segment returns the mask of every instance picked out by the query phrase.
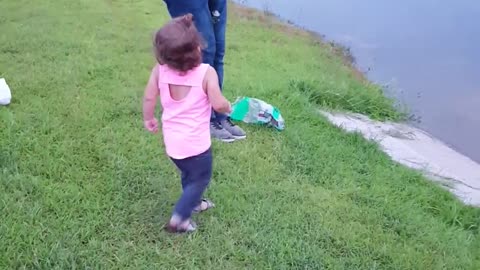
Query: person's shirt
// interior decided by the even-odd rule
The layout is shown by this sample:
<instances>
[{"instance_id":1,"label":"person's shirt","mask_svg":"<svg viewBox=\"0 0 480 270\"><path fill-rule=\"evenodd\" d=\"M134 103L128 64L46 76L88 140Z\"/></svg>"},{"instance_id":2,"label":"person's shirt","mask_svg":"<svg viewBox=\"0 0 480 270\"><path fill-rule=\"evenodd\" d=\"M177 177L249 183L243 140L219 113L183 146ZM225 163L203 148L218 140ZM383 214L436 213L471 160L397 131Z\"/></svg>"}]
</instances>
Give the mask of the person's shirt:
<instances>
[{"instance_id":1,"label":"person's shirt","mask_svg":"<svg viewBox=\"0 0 480 270\"><path fill-rule=\"evenodd\" d=\"M172 69L166 65L158 65L158 86L160 93L161 104L163 108L162 117L162 125L165 147L168 155L175 159L183 159L201 154L209 149L211 145L210 128L210 120L212 107L207 95L203 87L203 82L209 66L208 64L202 64L184 74L180 72ZM184 98L177 100L171 97L171 85L191 87L189 91Z\"/></svg>"}]
</instances>

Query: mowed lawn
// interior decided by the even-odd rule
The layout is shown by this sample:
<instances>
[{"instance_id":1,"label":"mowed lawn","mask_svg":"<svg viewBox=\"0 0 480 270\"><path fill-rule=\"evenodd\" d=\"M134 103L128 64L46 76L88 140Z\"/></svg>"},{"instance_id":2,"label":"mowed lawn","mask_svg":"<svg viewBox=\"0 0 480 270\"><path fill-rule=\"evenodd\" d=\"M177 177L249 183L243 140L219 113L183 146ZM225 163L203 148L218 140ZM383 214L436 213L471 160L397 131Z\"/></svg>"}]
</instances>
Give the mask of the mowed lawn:
<instances>
[{"instance_id":1,"label":"mowed lawn","mask_svg":"<svg viewBox=\"0 0 480 270\"><path fill-rule=\"evenodd\" d=\"M360 81L332 48L317 41L305 33L275 23L258 13L232 6L229 19L225 93L232 101L239 95L258 97L278 106L286 119L287 129L282 133L263 127L242 125L248 132L248 140L231 144L214 143L215 171L208 197L216 202L217 209L196 217L201 230L189 236L172 236L161 230L180 192L179 180L175 169L165 156L160 136L152 136L143 131L141 108L143 89L154 62L151 51L151 34L168 19L163 2L150 0L58 0L24 1L0 0L0 74L11 86L14 98L10 106L0 108L0 269L480 269L480 211L463 205L441 188L423 178L420 174L396 165L373 144L366 141L356 134L347 134L331 125L316 112L318 105L361 112L376 118L398 118L390 103L376 87Z\"/></svg>"}]
</instances>

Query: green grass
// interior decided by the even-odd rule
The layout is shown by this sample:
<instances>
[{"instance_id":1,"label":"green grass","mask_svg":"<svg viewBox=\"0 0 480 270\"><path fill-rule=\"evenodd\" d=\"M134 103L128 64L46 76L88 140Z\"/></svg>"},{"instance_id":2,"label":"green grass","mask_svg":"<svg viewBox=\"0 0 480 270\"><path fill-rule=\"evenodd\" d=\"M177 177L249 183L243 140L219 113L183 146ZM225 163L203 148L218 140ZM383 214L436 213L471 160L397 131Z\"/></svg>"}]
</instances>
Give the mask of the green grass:
<instances>
[{"instance_id":1,"label":"green grass","mask_svg":"<svg viewBox=\"0 0 480 270\"><path fill-rule=\"evenodd\" d=\"M480 269L480 210L464 206L447 192L426 180L419 174L395 164L372 143L366 141L357 134L346 134L315 113L319 105L365 113L373 117L396 119L399 115L377 87L360 81L333 49L299 31L273 23L271 19L250 11L236 8L230 12L225 93L231 100L239 95L249 95L269 101L280 108L286 120L287 128L281 133L263 127L247 126L249 140L228 145L214 143L215 165L214 177L208 196L216 202L218 208L195 218L201 226L199 232L188 236L171 236L161 230L180 191L179 180L175 169L165 156L159 136L151 136L142 129L141 102L143 89L154 61L151 52L151 33L168 19L162 1L94 0L72 1L68 0L18 1L0 0L0 77L5 77L12 88L14 98L11 105L0 109L0 269L360 269Z\"/></svg>"}]
</instances>

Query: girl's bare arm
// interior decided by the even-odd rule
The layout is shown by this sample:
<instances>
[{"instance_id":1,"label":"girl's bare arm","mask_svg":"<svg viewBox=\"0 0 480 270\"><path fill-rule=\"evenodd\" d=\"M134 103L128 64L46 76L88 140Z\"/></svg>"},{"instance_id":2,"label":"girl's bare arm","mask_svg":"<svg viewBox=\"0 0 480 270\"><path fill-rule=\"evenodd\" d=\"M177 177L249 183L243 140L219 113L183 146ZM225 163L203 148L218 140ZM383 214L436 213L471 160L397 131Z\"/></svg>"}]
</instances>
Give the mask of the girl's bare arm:
<instances>
[{"instance_id":1,"label":"girl's bare arm","mask_svg":"<svg viewBox=\"0 0 480 270\"><path fill-rule=\"evenodd\" d=\"M205 87L206 93L214 110L220 113L231 113L231 106L229 101L222 94L220 89L218 75L213 67L209 67L206 74L205 79Z\"/></svg>"},{"instance_id":2,"label":"girl's bare arm","mask_svg":"<svg viewBox=\"0 0 480 270\"><path fill-rule=\"evenodd\" d=\"M159 93L158 88L158 66L155 66L152 70L149 80L145 89L144 97L143 102L143 115L144 121L152 120L154 118L154 114L157 101Z\"/></svg>"}]
</instances>

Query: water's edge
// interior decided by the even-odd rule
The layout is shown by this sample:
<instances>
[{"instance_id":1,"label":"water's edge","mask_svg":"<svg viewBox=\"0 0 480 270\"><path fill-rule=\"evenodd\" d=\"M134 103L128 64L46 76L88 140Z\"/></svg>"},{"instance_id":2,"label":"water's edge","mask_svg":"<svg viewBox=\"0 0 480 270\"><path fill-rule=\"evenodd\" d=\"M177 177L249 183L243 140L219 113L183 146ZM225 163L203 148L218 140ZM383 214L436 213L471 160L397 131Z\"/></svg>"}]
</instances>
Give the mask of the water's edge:
<instances>
[{"instance_id":1,"label":"water's edge","mask_svg":"<svg viewBox=\"0 0 480 270\"><path fill-rule=\"evenodd\" d=\"M478 207L480 207L480 165L469 158L459 153L427 133L421 130L405 124L374 121L363 115L358 114L338 113L333 113L325 111L319 111L325 117L333 124L348 132L359 132L365 138L376 142L380 145L382 150L387 154L395 161L410 168L421 171L428 178L439 183L466 204Z\"/></svg>"},{"instance_id":2,"label":"water's edge","mask_svg":"<svg viewBox=\"0 0 480 270\"><path fill-rule=\"evenodd\" d=\"M331 46L334 53L343 59L345 64L351 68L353 74L361 80L377 85L384 90L385 95L394 99L399 111L405 113L410 124L428 132L461 153L480 163L480 121L478 107L480 96L478 89L479 80L475 73L480 69L480 56L472 49L480 45L480 38L476 34L480 28L474 24L476 12L480 12L480 4L472 1L418 2L412 0L388 3L378 0L359 2L353 0L335 1L319 1L301 0L297 1L277 0L233 0L235 4L255 11L292 28L310 34L313 38ZM432 6L437 7L439 12L431 13ZM419 7L412 13L407 7Z\"/></svg>"},{"instance_id":3,"label":"water's edge","mask_svg":"<svg viewBox=\"0 0 480 270\"><path fill-rule=\"evenodd\" d=\"M466 204L480 207L480 165L468 157L458 152L443 142L421 129L404 123L398 123L374 121L363 115L350 113L334 113L319 109L320 114L336 126L348 132L359 132L368 140L372 140L378 143L383 151L395 161L409 168L421 171L427 178L440 184ZM359 79L372 84L361 71L356 68L354 59L349 50L337 43L326 41L322 35L297 26L290 22L283 20L274 14L263 12L265 16L296 29L306 32L314 38L333 47L335 55L342 57L345 63ZM243 9L261 11L244 5L238 4Z\"/></svg>"}]
</instances>

